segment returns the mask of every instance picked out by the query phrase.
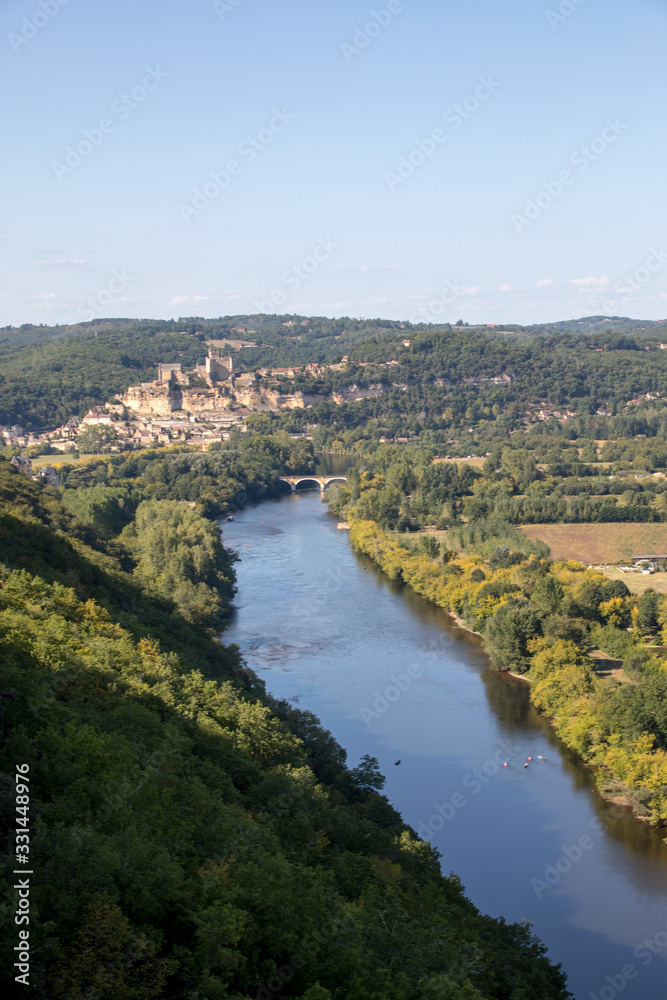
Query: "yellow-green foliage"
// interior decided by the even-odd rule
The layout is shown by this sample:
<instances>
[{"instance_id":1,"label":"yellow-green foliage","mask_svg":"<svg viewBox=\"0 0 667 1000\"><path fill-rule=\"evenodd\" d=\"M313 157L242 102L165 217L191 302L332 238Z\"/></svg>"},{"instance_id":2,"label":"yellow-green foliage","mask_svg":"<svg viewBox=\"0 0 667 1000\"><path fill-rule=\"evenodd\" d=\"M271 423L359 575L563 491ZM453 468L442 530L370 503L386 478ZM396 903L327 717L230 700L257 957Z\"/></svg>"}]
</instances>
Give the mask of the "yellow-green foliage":
<instances>
[{"instance_id":1,"label":"yellow-green foliage","mask_svg":"<svg viewBox=\"0 0 667 1000\"><path fill-rule=\"evenodd\" d=\"M667 752L659 744L667 735L657 724L654 733L641 731L644 708L639 693L648 680L620 687L616 681L600 680L593 669L590 657L575 642L559 639L536 637L530 645L529 675L532 701L538 708L553 717L558 734L565 743L598 768L598 783L605 787L611 779L626 786L638 806L647 811L653 823L667 819ZM445 565L416 550L410 551L371 521L353 521L349 537L355 549L372 557L392 579L400 579L442 608L475 623L480 630L514 594L523 601L530 593L528 582L536 556L517 568L492 570L479 556L459 555ZM586 606L593 592L609 583L602 573L570 561L553 563L548 570L562 587L563 601ZM637 619L637 597L614 597L599 603L599 617L630 642L630 633L621 630ZM667 672L665 661L641 652L642 636L637 628L634 633L638 654L644 656L642 676L660 680ZM660 601L658 616L663 625L662 639L667 641L667 599ZM660 705L662 687L649 694ZM614 730L622 725L635 736L622 735ZM612 695L618 700L610 705Z\"/></svg>"},{"instance_id":2,"label":"yellow-green foliage","mask_svg":"<svg viewBox=\"0 0 667 1000\"><path fill-rule=\"evenodd\" d=\"M461 616L466 606L470 616L485 620L493 615L498 608L508 600L508 593L493 598L488 592L488 583L515 585L516 569L502 569L494 571L484 566L485 580L477 581L471 578L472 573L483 564L480 556L461 555L448 562L445 567L433 559L418 551L409 551L371 521L354 521L350 531L351 543L356 550L370 556L392 580L402 580L420 594L447 611Z\"/></svg>"}]
</instances>

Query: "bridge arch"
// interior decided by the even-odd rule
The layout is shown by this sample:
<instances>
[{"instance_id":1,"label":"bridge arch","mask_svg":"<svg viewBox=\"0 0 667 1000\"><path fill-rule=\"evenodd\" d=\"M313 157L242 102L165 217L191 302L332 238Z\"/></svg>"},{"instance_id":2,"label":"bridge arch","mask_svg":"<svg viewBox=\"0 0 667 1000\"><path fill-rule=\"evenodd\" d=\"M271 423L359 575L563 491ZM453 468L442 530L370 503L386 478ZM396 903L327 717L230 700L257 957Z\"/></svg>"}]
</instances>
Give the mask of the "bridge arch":
<instances>
[{"instance_id":1,"label":"bridge arch","mask_svg":"<svg viewBox=\"0 0 667 1000\"><path fill-rule=\"evenodd\" d=\"M317 488L323 491L331 483L339 483L346 482L346 477L342 476L329 476L325 477L304 475L302 476L286 476L280 477L281 482L286 483L289 487L291 492L294 493L301 488ZM304 487L304 483L309 485Z\"/></svg>"},{"instance_id":2,"label":"bridge arch","mask_svg":"<svg viewBox=\"0 0 667 1000\"><path fill-rule=\"evenodd\" d=\"M322 485L318 478L305 476L296 480L293 485L293 491L296 492L307 489L312 489L316 488L322 490Z\"/></svg>"}]
</instances>

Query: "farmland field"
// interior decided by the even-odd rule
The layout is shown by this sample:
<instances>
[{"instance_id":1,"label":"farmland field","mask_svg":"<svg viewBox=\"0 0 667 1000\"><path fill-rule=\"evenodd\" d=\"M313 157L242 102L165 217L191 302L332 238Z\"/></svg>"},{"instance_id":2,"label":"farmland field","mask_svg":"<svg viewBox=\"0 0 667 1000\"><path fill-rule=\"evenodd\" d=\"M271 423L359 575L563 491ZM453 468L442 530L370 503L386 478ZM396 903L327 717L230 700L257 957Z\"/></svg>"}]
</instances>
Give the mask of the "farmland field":
<instances>
[{"instance_id":1,"label":"farmland field","mask_svg":"<svg viewBox=\"0 0 667 1000\"><path fill-rule=\"evenodd\" d=\"M622 580L633 594L642 594L649 588L660 594L667 594L667 573L663 572L659 572L649 575L644 575L640 572L622 573L616 566L602 566L602 572L611 580L617 579Z\"/></svg>"},{"instance_id":2,"label":"farmland field","mask_svg":"<svg viewBox=\"0 0 667 1000\"><path fill-rule=\"evenodd\" d=\"M573 559L588 565L612 564L631 560L634 554L667 554L667 523L595 523L591 524L554 524L522 526L522 531L532 540L541 539L549 545L553 560Z\"/></svg>"},{"instance_id":3,"label":"farmland field","mask_svg":"<svg viewBox=\"0 0 667 1000\"><path fill-rule=\"evenodd\" d=\"M459 465L463 465L466 464L472 467L480 469L483 467L486 460L485 457L475 456L463 458L457 457L448 457L444 458L435 458L434 463L442 462L443 461L455 463Z\"/></svg>"}]
</instances>

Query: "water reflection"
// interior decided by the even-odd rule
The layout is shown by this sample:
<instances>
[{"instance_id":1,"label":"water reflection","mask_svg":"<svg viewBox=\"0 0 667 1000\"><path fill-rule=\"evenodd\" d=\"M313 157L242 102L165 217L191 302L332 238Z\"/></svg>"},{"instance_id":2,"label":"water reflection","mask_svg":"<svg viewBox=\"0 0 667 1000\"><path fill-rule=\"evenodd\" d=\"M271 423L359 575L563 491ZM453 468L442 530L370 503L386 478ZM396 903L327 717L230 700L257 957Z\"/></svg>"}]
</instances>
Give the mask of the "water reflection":
<instances>
[{"instance_id":1,"label":"water reflection","mask_svg":"<svg viewBox=\"0 0 667 1000\"><path fill-rule=\"evenodd\" d=\"M224 640L236 643L276 696L300 700L301 707L315 712L348 751L352 765L366 752L377 757L387 778L386 793L408 822L417 830L459 791L466 805L429 835L443 855L443 869L458 871L473 901L483 910L513 920L529 919L549 948L551 959L564 962L577 1000L589 1000L624 963L635 962L634 948L667 925L667 850L662 842L664 834L639 824L628 811L606 804L597 793L592 772L559 743L549 722L530 706L528 684L490 671L479 638L459 628L447 614L403 586L388 580L370 560L352 554L346 532L338 531L316 493L274 501L243 512L225 528L225 541L240 550L238 612ZM653 1000L663 996L667 962L659 955L623 991L624 1000ZM376 700L411 663L419 667L419 676L386 708ZM560 860L566 870L553 885L545 883L545 873ZM591 843L568 869L566 851L573 852L583 836ZM498 748L505 746L509 768L498 767ZM341 467L324 470L340 475Z\"/></svg>"}]
</instances>

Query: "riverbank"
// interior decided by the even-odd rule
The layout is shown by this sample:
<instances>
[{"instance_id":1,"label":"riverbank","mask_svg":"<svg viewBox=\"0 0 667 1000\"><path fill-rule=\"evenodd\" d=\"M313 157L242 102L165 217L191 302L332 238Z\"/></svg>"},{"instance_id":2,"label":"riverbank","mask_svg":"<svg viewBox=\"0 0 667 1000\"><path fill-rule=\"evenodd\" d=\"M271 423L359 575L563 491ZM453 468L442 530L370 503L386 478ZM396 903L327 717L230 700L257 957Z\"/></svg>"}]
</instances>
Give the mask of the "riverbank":
<instances>
[{"instance_id":1,"label":"riverbank","mask_svg":"<svg viewBox=\"0 0 667 1000\"><path fill-rule=\"evenodd\" d=\"M634 739L621 739L622 719L609 718L605 692L611 679L598 677L588 654L571 641L535 639L526 636L526 670L531 676L516 670L505 671L530 684L530 701L551 720L555 732L568 748L575 751L594 776L599 793L612 803L620 795L631 807L638 820L660 826L667 824L667 752L654 748L651 736L641 731ZM507 601L506 594L521 589L513 582L517 574L511 569L492 571L481 558L461 554L444 565L420 551L407 549L372 522L362 522L351 519L350 541L355 550L369 556L392 580L404 582L416 592L446 611L460 627L475 633L463 616L489 622ZM575 586L589 578L584 567L574 569L570 566L561 576L566 587L571 576ZM638 685L623 684L625 691ZM564 594L563 584L556 582Z\"/></svg>"}]
</instances>

